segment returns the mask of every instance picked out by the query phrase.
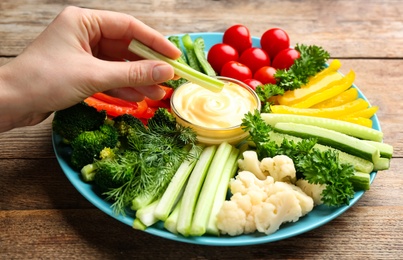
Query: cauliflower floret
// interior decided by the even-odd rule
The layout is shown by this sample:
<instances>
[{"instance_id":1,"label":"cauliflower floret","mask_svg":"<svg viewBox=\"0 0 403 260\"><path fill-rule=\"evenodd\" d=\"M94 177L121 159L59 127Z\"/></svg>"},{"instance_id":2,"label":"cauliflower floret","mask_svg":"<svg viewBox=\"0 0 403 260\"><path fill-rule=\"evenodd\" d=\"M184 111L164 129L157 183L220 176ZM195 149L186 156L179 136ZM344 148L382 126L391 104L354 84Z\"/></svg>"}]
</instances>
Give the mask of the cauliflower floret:
<instances>
[{"instance_id":1,"label":"cauliflower floret","mask_svg":"<svg viewBox=\"0 0 403 260\"><path fill-rule=\"evenodd\" d=\"M268 192L268 196L270 197L281 192L288 192L293 194L298 200L299 204L301 208L301 216L303 216L312 211L314 204L314 202L312 198L306 194L298 187L293 184L288 183L284 182L275 182L271 187L270 185L270 189Z\"/></svg>"},{"instance_id":2,"label":"cauliflower floret","mask_svg":"<svg viewBox=\"0 0 403 260\"><path fill-rule=\"evenodd\" d=\"M230 189L232 194L239 192L242 194L246 194L251 190L258 190L274 182L273 178L270 177L263 180L258 179L255 174L249 171L244 170L244 171L239 172L235 179L231 179L230 184Z\"/></svg>"},{"instance_id":3,"label":"cauliflower floret","mask_svg":"<svg viewBox=\"0 0 403 260\"><path fill-rule=\"evenodd\" d=\"M312 198L315 204L315 205L319 205L323 204L322 197L322 195L321 195L326 186L325 184L313 184L304 179L299 179L296 183L297 186L306 194Z\"/></svg>"},{"instance_id":4,"label":"cauliflower floret","mask_svg":"<svg viewBox=\"0 0 403 260\"><path fill-rule=\"evenodd\" d=\"M260 164L260 168L263 174L272 176L276 182L277 181L288 182L295 183L296 179L296 170L292 159L285 155L277 155L272 158L268 157L263 159Z\"/></svg>"},{"instance_id":5,"label":"cauliflower floret","mask_svg":"<svg viewBox=\"0 0 403 260\"><path fill-rule=\"evenodd\" d=\"M313 200L299 188L292 184L278 181L276 183L270 175L264 180L260 180L252 173L248 171L241 171L235 178L231 180L230 187L232 195L230 201L225 201L217 216L217 226L222 234L236 235L258 231L268 234L275 232L283 222L294 222L313 209Z\"/></svg>"},{"instance_id":6,"label":"cauliflower floret","mask_svg":"<svg viewBox=\"0 0 403 260\"><path fill-rule=\"evenodd\" d=\"M298 198L291 192L283 191L274 194L268 198L268 200L264 203L262 205L255 213L255 221L257 230L266 234L271 234L278 230L282 223L289 222L294 222L298 220L302 216L301 209Z\"/></svg>"},{"instance_id":7,"label":"cauliflower floret","mask_svg":"<svg viewBox=\"0 0 403 260\"><path fill-rule=\"evenodd\" d=\"M239 159L238 162L238 166L241 171L247 171L251 172L256 175L257 179L263 180L267 177L266 176L262 171L260 167L260 162L258 158L257 153L254 151L247 151L243 152L243 159Z\"/></svg>"},{"instance_id":8,"label":"cauliflower floret","mask_svg":"<svg viewBox=\"0 0 403 260\"><path fill-rule=\"evenodd\" d=\"M233 236L239 235L244 233L245 229L246 219L246 212L239 208L237 202L233 201L224 201L224 202L217 216L217 226L222 234L227 234Z\"/></svg>"}]
</instances>

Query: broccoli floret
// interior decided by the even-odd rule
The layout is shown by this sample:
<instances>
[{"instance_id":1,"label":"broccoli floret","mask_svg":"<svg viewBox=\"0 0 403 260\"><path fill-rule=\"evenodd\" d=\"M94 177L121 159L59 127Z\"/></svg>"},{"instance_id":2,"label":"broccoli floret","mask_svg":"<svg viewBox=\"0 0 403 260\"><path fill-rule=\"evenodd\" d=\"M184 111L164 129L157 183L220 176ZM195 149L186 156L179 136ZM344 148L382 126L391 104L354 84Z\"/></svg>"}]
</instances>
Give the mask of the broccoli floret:
<instances>
[{"instance_id":1,"label":"broccoli floret","mask_svg":"<svg viewBox=\"0 0 403 260\"><path fill-rule=\"evenodd\" d=\"M132 130L136 131L138 129L145 129L144 125L141 120L137 118L132 115L128 114L125 114L118 116L113 119L114 123L114 125L118 131L120 136L124 137L130 134Z\"/></svg>"},{"instance_id":2,"label":"broccoli floret","mask_svg":"<svg viewBox=\"0 0 403 260\"><path fill-rule=\"evenodd\" d=\"M148 120L147 125L151 132L152 131L157 131L155 132L165 131L166 129L173 130L177 131L177 126L176 119L167 109L163 108L158 108L155 112L154 116Z\"/></svg>"},{"instance_id":3,"label":"broccoli floret","mask_svg":"<svg viewBox=\"0 0 403 260\"><path fill-rule=\"evenodd\" d=\"M152 132L171 138L176 139L181 145L191 144L196 142L196 134L192 129L188 127L184 127L178 124L177 124L175 116L171 113L165 108L160 108L156 110L156 111L153 117L149 119L147 125L150 132Z\"/></svg>"},{"instance_id":4,"label":"broccoli floret","mask_svg":"<svg viewBox=\"0 0 403 260\"><path fill-rule=\"evenodd\" d=\"M99 112L94 108L88 105L84 101L66 109L57 111L55 112L52 124L53 131L58 134L69 143L81 133L85 131L92 131L98 129L104 123L106 116L106 112L104 111Z\"/></svg>"},{"instance_id":5,"label":"broccoli floret","mask_svg":"<svg viewBox=\"0 0 403 260\"><path fill-rule=\"evenodd\" d=\"M134 166L138 160L138 156L133 152L129 151L126 151L122 153L118 153L111 157L95 162L96 172L93 179L98 188L103 192L106 192L111 190L116 189L129 182L133 176L134 172Z\"/></svg>"},{"instance_id":6,"label":"broccoli floret","mask_svg":"<svg viewBox=\"0 0 403 260\"><path fill-rule=\"evenodd\" d=\"M100 159L100 152L106 147L115 148L118 144L118 132L114 126L108 124L104 124L98 130L90 131L85 131L80 134L71 142L72 150L71 162L73 167L80 169L88 164L93 163L94 159Z\"/></svg>"}]
</instances>

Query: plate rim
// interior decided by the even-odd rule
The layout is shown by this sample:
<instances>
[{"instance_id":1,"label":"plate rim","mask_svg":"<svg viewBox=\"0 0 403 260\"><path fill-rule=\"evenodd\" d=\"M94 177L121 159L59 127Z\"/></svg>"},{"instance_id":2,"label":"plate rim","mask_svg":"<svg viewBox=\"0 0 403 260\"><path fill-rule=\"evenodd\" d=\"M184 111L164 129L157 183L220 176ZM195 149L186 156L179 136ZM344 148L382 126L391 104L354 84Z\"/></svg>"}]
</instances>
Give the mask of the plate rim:
<instances>
[{"instance_id":1,"label":"plate rim","mask_svg":"<svg viewBox=\"0 0 403 260\"><path fill-rule=\"evenodd\" d=\"M357 191L351 200L349 205L334 208L321 205L315 207L312 211L295 223L287 223L282 225L275 233L267 235L258 232L231 237L232 236L217 236L205 235L198 237L187 237L169 232L168 230L164 229L161 222L159 222L145 229L144 232L163 238L179 242L210 246L244 246L261 244L279 241L305 233L318 228L333 220L338 217L358 202L365 193L365 191ZM132 226L134 219L131 215L116 215L111 208L111 203L104 200L100 197L98 193L93 189L94 185L85 182L80 178L80 173L72 169L69 164L64 158L66 153L68 153L68 147L66 151L60 146L61 138L52 131L52 145L58 162L64 174L77 191L93 205L97 208L111 217L127 225ZM324 208L324 212L329 211L328 215L320 219L313 224L307 225L293 230L302 221L314 217L312 212L317 212L320 207ZM201 36L206 42L206 38L217 37L222 37L223 32L196 32L188 34L193 38ZM374 129L381 131L380 123L376 114L372 118ZM253 46L260 46L259 37L252 37ZM370 175L370 183L372 183L378 173L374 170ZM353 86L359 91L359 96L369 102L365 96L354 83ZM171 34L179 36L184 34ZM206 43L206 49L210 45Z\"/></svg>"}]
</instances>

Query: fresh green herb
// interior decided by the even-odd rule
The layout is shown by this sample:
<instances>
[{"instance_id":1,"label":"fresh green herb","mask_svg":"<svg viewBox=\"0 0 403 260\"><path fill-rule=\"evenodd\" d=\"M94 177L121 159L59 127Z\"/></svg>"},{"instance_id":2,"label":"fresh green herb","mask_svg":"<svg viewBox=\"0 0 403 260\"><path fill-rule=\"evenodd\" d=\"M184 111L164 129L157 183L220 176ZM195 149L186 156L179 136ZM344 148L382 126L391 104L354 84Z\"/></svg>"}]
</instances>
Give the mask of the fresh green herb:
<instances>
[{"instance_id":1,"label":"fresh green herb","mask_svg":"<svg viewBox=\"0 0 403 260\"><path fill-rule=\"evenodd\" d=\"M242 124L245 130L249 131L252 140L256 145L256 150L260 159L267 157L272 157L281 154L286 155L293 160L297 173L297 177L306 179L310 183L323 184L327 185L322 194L324 204L331 206L339 206L344 204L348 204L350 199L354 196L354 190L350 179L354 174L354 169L352 165L348 164L340 164L337 153L333 150L328 150L322 151L314 147L317 141L313 138L307 139L303 139L299 142L295 142L291 140L284 139L280 145L270 139L269 134L272 128L264 122L259 113L255 112L254 114L250 113L246 114Z\"/></svg>"},{"instance_id":2,"label":"fresh green herb","mask_svg":"<svg viewBox=\"0 0 403 260\"><path fill-rule=\"evenodd\" d=\"M299 53L300 51L300 56L288 70L277 70L275 76L278 86L284 89L285 91L289 90L293 90L299 88L308 82L310 77L314 76L320 71L324 69L326 61L330 58L330 54L325 50L321 47L314 45L309 46L302 44L297 44L295 48Z\"/></svg>"},{"instance_id":3,"label":"fresh green herb","mask_svg":"<svg viewBox=\"0 0 403 260\"><path fill-rule=\"evenodd\" d=\"M296 59L291 67L287 70L277 70L274 76L276 80L276 84L268 84L257 86L256 91L262 103L261 111L264 113L269 113L271 112L270 108L271 102L269 101L270 97L278 95L283 95L285 91L297 89L309 82L309 78L315 75L320 71L324 69L326 61L330 58L330 54L321 47L314 45L309 46L302 44L297 44L295 48L300 54L300 58Z\"/></svg>"},{"instance_id":4,"label":"fresh green herb","mask_svg":"<svg viewBox=\"0 0 403 260\"><path fill-rule=\"evenodd\" d=\"M285 91L284 90L284 89L279 86L275 84L267 84L263 85L257 86L255 91L263 105L261 108L261 112L264 113L271 113L270 108L271 102L269 102L269 99L273 96L279 95L283 95Z\"/></svg>"}]
</instances>

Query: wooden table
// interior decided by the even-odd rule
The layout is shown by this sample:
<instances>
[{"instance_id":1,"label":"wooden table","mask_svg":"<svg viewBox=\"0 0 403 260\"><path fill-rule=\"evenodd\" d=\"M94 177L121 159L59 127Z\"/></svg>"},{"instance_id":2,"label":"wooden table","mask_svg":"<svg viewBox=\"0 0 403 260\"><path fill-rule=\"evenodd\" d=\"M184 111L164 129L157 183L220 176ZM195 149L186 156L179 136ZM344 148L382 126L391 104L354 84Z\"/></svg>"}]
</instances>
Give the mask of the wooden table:
<instances>
[{"instance_id":1,"label":"wooden table","mask_svg":"<svg viewBox=\"0 0 403 260\"><path fill-rule=\"evenodd\" d=\"M74 189L61 170L56 160L51 143L51 118L36 126L17 129L0 134L0 259L7 259L76 259L120 259L137 257L143 259L261 259L279 258L336 259L395 259L403 257L403 178L399 167L403 167L402 134L403 103L401 86L403 79L403 3L398 0L314 1L215 0L197 1L192 0L108 1L97 0L83 1L46 1L2 0L0 4L0 64L4 64L19 54L47 25L64 7L66 3L84 7L113 10L127 13L135 16L164 34L221 31L236 23L244 23L255 37L272 27L281 27L289 33L292 43L318 44L330 52L333 58L339 58L342 63L341 71L345 73L354 68L356 74L356 83L373 105L381 106L378 114L385 137L384 141L394 146L395 150L390 169L378 174L370 189L357 204L339 217L324 226L298 236L277 242L246 247L214 247L180 243L153 236L133 229L108 216L93 206Z\"/></svg>"}]
</instances>

